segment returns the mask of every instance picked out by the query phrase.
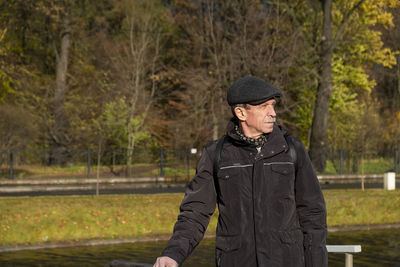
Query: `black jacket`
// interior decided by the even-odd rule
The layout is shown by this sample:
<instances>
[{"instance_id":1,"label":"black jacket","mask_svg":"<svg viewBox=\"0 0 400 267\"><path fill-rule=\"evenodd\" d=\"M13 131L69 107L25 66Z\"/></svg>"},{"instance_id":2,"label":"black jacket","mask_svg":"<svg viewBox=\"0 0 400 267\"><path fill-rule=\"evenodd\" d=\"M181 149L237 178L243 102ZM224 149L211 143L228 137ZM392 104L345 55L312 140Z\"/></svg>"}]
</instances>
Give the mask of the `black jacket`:
<instances>
[{"instance_id":1,"label":"black jacket","mask_svg":"<svg viewBox=\"0 0 400 267\"><path fill-rule=\"evenodd\" d=\"M216 234L216 265L225 267L262 266L307 266L322 267L327 266L327 254L325 243L327 230L325 204L318 180L302 142L291 136L296 150L298 167L296 171L282 130L276 125L259 153L255 147L240 140L233 129L234 125L233 119L229 124L219 164L217 186L214 185L213 172L213 163L217 140L205 147L197 167L196 175L187 187L173 235L162 254L182 263L198 244L202 238L217 204L219 211L219 216ZM215 187L219 191L218 196Z\"/></svg>"}]
</instances>

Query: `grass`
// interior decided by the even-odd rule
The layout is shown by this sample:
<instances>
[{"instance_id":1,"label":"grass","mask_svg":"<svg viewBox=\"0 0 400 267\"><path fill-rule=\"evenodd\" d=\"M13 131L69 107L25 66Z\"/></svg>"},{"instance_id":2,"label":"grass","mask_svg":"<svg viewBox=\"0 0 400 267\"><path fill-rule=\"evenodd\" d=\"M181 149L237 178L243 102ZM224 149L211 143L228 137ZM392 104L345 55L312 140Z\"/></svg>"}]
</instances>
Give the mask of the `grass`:
<instances>
[{"instance_id":1,"label":"grass","mask_svg":"<svg viewBox=\"0 0 400 267\"><path fill-rule=\"evenodd\" d=\"M0 197L0 245L4 246L53 242L68 242L98 239L154 237L171 234L179 209L183 194L156 194L152 195L105 195L97 197L93 196L70 196L22 197ZM324 191L328 212L328 226L367 225L393 223L400 223L400 191L368 190L363 192L359 190L329 190ZM218 214L214 213L207 233L214 233Z\"/></svg>"},{"instance_id":2,"label":"grass","mask_svg":"<svg viewBox=\"0 0 400 267\"><path fill-rule=\"evenodd\" d=\"M0 245L26 244L49 242L71 241L93 239L107 239L131 237L142 237L151 235L167 233L171 231L171 223L176 217L179 200L183 196L172 195L110 195L97 197L91 196L43 197L0 198Z\"/></svg>"},{"instance_id":3,"label":"grass","mask_svg":"<svg viewBox=\"0 0 400 267\"><path fill-rule=\"evenodd\" d=\"M52 178L63 177L83 177L87 176L87 166L83 165L78 165L66 167L55 166L33 165L17 165L19 166L14 166L13 170L15 178L37 178L39 179L45 177L49 178L54 177ZM0 167L0 173L1 173L0 177L7 178L9 177L9 167L4 165ZM104 173L110 170L106 166L102 166L100 170ZM94 173L96 166L92 166L92 176Z\"/></svg>"},{"instance_id":4,"label":"grass","mask_svg":"<svg viewBox=\"0 0 400 267\"><path fill-rule=\"evenodd\" d=\"M361 160L358 161L356 174L361 174L364 170L364 174L376 174L383 173L391 169L394 169L394 158L384 158L380 157L380 158L365 159L363 163L364 165L364 169L362 172L363 167ZM340 171L337 170L338 166L335 167L332 161L328 160L326 163L326 168L324 172L318 174L336 174ZM348 166L347 162L345 160L343 163L343 173L348 174L353 173L352 166ZM337 166L340 163L336 162Z\"/></svg>"},{"instance_id":5,"label":"grass","mask_svg":"<svg viewBox=\"0 0 400 267\"><path fill-rule=\"evenodd\" d=\"M18 179L31 178L37 179L46 178L87 178L87 165L78 165L61 167L57 166L29 165L19 165L14 167L13 171L14 173L14 178ZM172 181L186 181L195 175L195 169L191 168L188 176L188 171L184 166L180 168L172 167L165 167L164 170L165 177ZM160 170L159 166L156 164L134 164L132 167L132 176L148 176L152 177L159 176ZM110 167L106 166L101 166L99 170L100 172L100 177L125 177L126 166L122 165L115 165L112 174ZM8 179L10 174L8 166L2 165L0 168L0 179ZM91 165L91 178L96 177L97 167L96 165Z\"/></svg>"},{"instance_id":6,"label":"grass","mask_svg":"<svg viewBox=\"0 0 400 267\"><path fill-rule=\"evenodd\" d=\"M324 191L324 194L328 211L328 226L368 225L394 223L400 223L400 190L391 191L371 189L366 191L356 190L328 190Z\"/></svg>"}]
</instances>

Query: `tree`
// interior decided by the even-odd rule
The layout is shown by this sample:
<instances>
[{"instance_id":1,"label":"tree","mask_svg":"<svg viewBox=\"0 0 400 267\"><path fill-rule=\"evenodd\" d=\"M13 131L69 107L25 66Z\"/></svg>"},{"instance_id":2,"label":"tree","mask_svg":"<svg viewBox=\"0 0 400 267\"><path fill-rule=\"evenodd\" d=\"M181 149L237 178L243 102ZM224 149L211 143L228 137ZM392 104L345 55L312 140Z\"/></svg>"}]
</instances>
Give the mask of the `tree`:
<instances>
[{"instance_id":1,"label":"tree","mask_svg":"<svg viewBox=\"0 0 400 267\"><path fill-rule=\"evenodd\" d=\"M392 0L375 1L371 0L332 1L302 0L243 1L201 0L148 1L140 0L85 1L11 0L0 2L0 43L0 101L15 112L30 113L41 131L32 130L34 138L27 146L34 144L55 150L63 148L67 157L73 149L97 146L99 135L97 121L103 121L103 146L123 146L128 149L127 157L132 164L133 151L142 135L154 137L162 144L177 147L199 147L209 140L219 138L232 114L225 102L227 88L234 80L245 75L254 75L264 78L282 90L283 94L278 121L292 134L300 137L306 145L311 147L312 156L319 171L324 167L326 148L353 148L364 129L382 129L384 138L369 140L383 151L391 150L398 139L398 122L392 114L398 114L398 68L389 69L395 64L395 50L399 50L397 37L398 29L393 27L391 12L396 15L398 25L398 1ZM366 128L362 120L369 116L376 118L379 113L382 119L371 120ZM367 105L373 99L378 99L378 111ZM114 125L124 137L119 137L106 126ZM55 152L48 162L58 162ZM112 124L113 116L120 124Z\"/></svg>"},{"instance_id":2,"label":"tree","mask_svg":"<svg viewBox=\"0 0 400 267\"><path fill-rule=\"evenodd\" d=\"M44 147L53 149L53 155L49 157L49 162L61 161L61 154L57 156L57 151L62 148L67 156L72 148L91 146L92 138L91 123L92 119L100 114L103 101L111 89L107 76L107 70L103 69L97 58L101 50L97 43L104 37L104 32L113 31L113 27L119 28L111 22L109 11L113 7L113 3L70 1L15 1L2 1L2 12L0 18L2 24L7 25L8 29L4 42L6 51L4 58L5 65L10 67L9 76L12 82L8 82L12 90L8 90L8 103L15 103L34 114L38 125L43 129L38 136L37 144ZM112 19L118 20L117 13Z\"/></svg>"},{"instance_id":3,"label":"tree","mask_svg":"<svg viewBox=\"0 0 400 267\"><path fill-rule=\"evenodd\" d=\"M291 112L291 107L297 100L291 97L292 92L298 88L292 85L299 82L304 73L300 70L294 70L298 58L297 54L302 45L298 40L299 30L291 27L290 20L287 10L279 5L279 1L270 1L266 3L258 1L193 1L182 0L176 1L173 11L177 29L177 45L171 53L175 56L177 62L170 71L171 76L180 81L180 87L174 95L174 104L180 103L179 109L172 109L174 116L182 116L186 118L172 124L177 133L175 139L185 141L185 146L197 146L204 144L204 140L217 139L225 129L226 123L232 115L226 103L226 92L231 83L241 76L250 75L260 76L284 90L285 98L285 109L281 111L286 114ZM197 113L197 123L190 119ZM287 116L283 114L282 118L288 125L290 120L284 120ZM202 103L197 102L198 98L204 99ZM191 96L201 95L197 98Z\"/></svg>"},{"instance_id":4,"label":"tree","mask_svg":"<svg viewBox=\"0 0 400 267\"><path fill-rule=\"evenodd\" d=\"M62 1L60 5L48 3L43 3L49 6L49 10L44 7L42 8L48 14L48 18L56 24L60 24L55 26L57 36L53 36L54 34L50 29L48 33L52 44L56 64L55 71L54 98L54 123L50 130L52 141L52 156L57 163L61 163L65 162L65 152L66 148L69 144L69 138L67 133L67 129L69 126L68 118L65 113L64 105L66 92L68 89L67 78L70 47L71 38L70 19L69 8ZM53 25L46 26L51 29Z\"/></svg>"},{"instance_id":5,"label":"tree","mask_svg":"<svg viewBox=\"0 0 400 267\"><path fill-rule=\"evenodd\" d=\"M25 149L27 147L31 147L36 139L39 133L39 129L35 122L36 117L23 107L8 104L4 103L0 103L0 149L1 153ZM0 156L0 165L7 162L2 162L5 158Z\"/></svg>"},{"instance_id":6,"label":"tree","mask_svg":"<svg viewBox=\"0 0 400 267\"><path fill-rule=\"evenodd\" d=\"M151 109L154 105L158 84L162 74L162 65L160 59L160 50L162 46L163 39L168 29L163 28L163 20L165 20L168 14L166 9L162 6L160 1L153 1L137 0L133 6L130 1L124 1L120 2L120 11L124 17L120 33L116 41L108 42L105 47L108 51L109 61L109 65L112 70L112 79L118 89L121 98L125 103L127 110L124 117L127 137L127 175L130 176L132 162L135 145L140 139L140 137L146 130L146 122Z\"/></svg>"},{"instance_id":7,"label":"tree","mask_svg":"<svg viewBox=\"0 0 400 267\"><path fill-rule=\"evenodd\" d=\"M366 66L372 61L379 62L389 66L393 64L393 53L386 49L382 49L382 44L376 33L369 28L377 23L390 24L391 20L387 20L387 13L383 11L382 7L397 4L393 1L387 1L384 3L379 3L372 1L361 0L344 3L337 3L333 6L331 0L323 0L322 3L323 22L320 54L317 97L314 108L310 144L310 156L315 167L319 171L325 170L328 140L328 129L330 98L335 85L332 82L332 61L335 54L342 56L341 52L345 51L350 52L352 47L356 47L362 51L351 51L358 53L365 53L365 47L370 47L375 53L368 57L369 58L360 64ZM363 30L356 35L365 37L360 40L346 36L346 31L351 33L351 28L357 28ZM350 45L347 40L351 40L354 45ZM334 11L335 17L331 16ZM345 29L350 27L350 31ZM355 62L348 61L351 64ZM366 38L370 38L367 42ZM362 58L360 54L359 58ZM348 37L349 39L343 38Z\"/></svg>"},{"instance_id":8,"label":"tree","mask_svg":"<svg viewBox=\"0 0 400 267\"><path fill-rule=\"evenodd\" d=\"M337 30L336 37L333 36L332 23L333 25L332 12L332 0L322 0L321 2L323 15L323 20L320 56L321 60L319 72L319 78L316 102L315 103L314 114L312 124L310 144L310 156L314 166L318 171L322 171L325 169L328 140L328 128L329 106L331 94L333 89L332 78L332 64L333 50L341 33ZM365 0L360 0L344 15L342 20L339 25L338 29L343 29L349 18L355 11Z\"/></svg>"},{"instance_id":9,"label":"tree","mask_svg":"<svg viewBox=\"0 0 400 267\"><path fill-rule=\"evenodd\" d=\"M372 97L378 101L379 105L378 113L381 114L381 126L382 130L380 139L384 142L379 148L381 153L392 154L394 148L400 149L400 56L397 52L396 59L397 63L395 67L389 68L382 65L376 64L370 72L372 77L375 79L377 84L372 93ZM400 51L400 8L396 7L388 10L393 14L393 21L394 27L388 27L380 26L379 28L382 33L382 40L385 46L395 51Z\"/></svg>"}]
</instances>

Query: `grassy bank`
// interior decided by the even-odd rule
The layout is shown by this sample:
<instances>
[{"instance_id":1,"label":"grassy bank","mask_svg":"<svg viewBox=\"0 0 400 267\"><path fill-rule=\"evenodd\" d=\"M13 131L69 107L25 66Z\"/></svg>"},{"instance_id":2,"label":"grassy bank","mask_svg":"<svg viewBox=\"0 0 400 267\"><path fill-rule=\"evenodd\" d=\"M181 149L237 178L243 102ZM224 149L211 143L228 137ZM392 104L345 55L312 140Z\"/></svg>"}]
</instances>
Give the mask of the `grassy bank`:
<instances>
[{"instance_id":1,"label":"grassy bank","mask_svg":"<svg viewBox=\"0 0 400 267\"><path fill-rule=\"evenodd\" d=\"M31 197L0 197L0 246L4 246L20 244L35 244L47 242L64 242L97 239L132 238L166 235L170 234L178 213L178 208L183 196L182 194L159 194L155 195L106 195L97 197L93 196ZM359 190L328 190L323 192L327 203L329 226L368 225L375 224L400 223L400 191L368 190L363 192ZM216 214L212 219L208 232L213 234L216 224Z\"/></svg>"}]
</instances>

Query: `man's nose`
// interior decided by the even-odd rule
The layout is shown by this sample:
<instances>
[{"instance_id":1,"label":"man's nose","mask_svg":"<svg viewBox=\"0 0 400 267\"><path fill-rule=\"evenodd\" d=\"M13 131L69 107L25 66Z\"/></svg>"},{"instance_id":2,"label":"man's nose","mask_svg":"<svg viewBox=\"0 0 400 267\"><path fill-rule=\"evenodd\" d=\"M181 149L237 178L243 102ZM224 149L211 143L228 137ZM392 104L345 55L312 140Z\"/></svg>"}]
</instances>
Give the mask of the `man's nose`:
<instances>
[{"instance_id":1,"label":"man's nose","mask_svg":"<svg viewBox=\"0 0 400 267\"><path fill-rule=\"evenodd\" d=\"M269 106L271 107L268 109L268 116L276 117L276 115L275 108L273 106Z\"/></svg>"}]
</instances>

